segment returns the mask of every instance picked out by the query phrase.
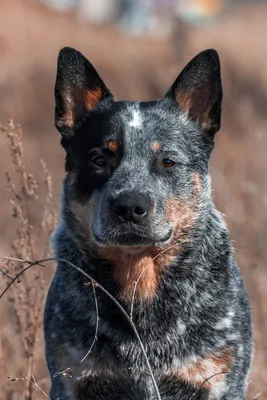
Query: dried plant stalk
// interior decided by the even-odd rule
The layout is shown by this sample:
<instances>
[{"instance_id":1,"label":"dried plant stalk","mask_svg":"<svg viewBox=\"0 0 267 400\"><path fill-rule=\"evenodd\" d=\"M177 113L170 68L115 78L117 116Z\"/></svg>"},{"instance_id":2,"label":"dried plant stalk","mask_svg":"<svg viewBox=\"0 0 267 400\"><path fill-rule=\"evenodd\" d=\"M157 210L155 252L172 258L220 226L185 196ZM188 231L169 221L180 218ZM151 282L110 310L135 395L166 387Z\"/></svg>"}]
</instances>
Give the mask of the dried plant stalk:
<instances>
[{"instance_id":1,"label":"dried plant stalk","mask_svg":"<svg viewBox=\"0 0 267 400\"><path fill-rule=\"evenodd\" d=\"M7 187L10 193L10 201L13 211L13 217L16 221L16 231L11 246L11 256L18 259L36 259L38 254L43 253L46 258L49 254L49 239L57 223L57 218L53 203L53 181L45 162L41 160L44 177L44 183L38 182L35 176L27 171L23 146L23 129L10 120L7 126L1 126L1 130L6 134L13 167L13 173L6 172ZM16 325L16 331L24 357L25 380L23 380L25 387L24 396L25 400L31 400L35 398L34 391L37 386L33 379L35 366L36 348L42 324L42 313L45 297L45 286L43 278L43 271L37 270L31 272L27 277L24 273L10 289L8 298L14 314ZM23 268L23 264L7 261L3 267L5 278L9 283L11 276L19 274ZM31 211L38 210L39 220L33 225L33 216ZM37 195L43 185L45 192L45 200ZM10 389L6 396L10 396L10 392L16 389ZM2 354L7 359L8 355Z\"/></svg>"}]
</instances>

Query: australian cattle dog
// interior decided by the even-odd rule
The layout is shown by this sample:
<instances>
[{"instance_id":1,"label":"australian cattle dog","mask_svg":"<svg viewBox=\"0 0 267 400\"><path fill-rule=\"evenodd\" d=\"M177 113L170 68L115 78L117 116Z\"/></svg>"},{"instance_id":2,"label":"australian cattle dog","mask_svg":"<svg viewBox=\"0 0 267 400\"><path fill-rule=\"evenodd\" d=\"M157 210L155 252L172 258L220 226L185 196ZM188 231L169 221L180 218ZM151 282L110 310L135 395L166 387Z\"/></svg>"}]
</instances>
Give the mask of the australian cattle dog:
<instances>
[{"instance_id":1,"label":"australian cattle dog","mask_svg":"<svg viewBox=\"0 0 267 400\"><path fill-rule=\"evenodd\" d=\"M222 94L219 57L215 50L206 50L197 55L183 70L162 99L148 102L115 101L111 93L91 63L79 52L71 48L64 48L59 52L55 94L55 124L61 135L61 143L66 153L66 174L63 185L60 223L52 241L58 265L47 299L44 323L47 361L52 383L50 397L54 400L151 400L160 398L164 400L244 400L246 392L251 361L252 343L251 313L246 291L235 260L226 224L212 202L209 163L216 132L220 129ZM68 262L85 271L112 295L128 313L139 334L151 368L149 373L144 354L127 318L99 286L88 284L88 280Z\"/></svg>"}]
</instances>

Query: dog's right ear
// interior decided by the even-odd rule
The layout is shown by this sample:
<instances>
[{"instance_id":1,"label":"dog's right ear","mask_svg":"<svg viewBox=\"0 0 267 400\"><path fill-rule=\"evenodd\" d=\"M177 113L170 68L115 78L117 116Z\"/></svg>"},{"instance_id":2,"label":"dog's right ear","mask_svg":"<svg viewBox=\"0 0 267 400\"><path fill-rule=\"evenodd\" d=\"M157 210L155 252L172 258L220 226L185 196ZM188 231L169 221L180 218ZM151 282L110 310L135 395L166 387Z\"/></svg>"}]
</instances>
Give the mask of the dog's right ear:
<instances>
[{"instance_id":1,"label":"dog's right ear","mask_svg":"<svg viewBox=\"0 0 267 400\"><path fill-rule=\"evenodd\" d=\"M81 53L74 49L69 47L65 47L59 52L57 70L57 74L55 88L55 125L62 135L61 143L63 147L67 148L71 139L74 135L77 128L85 116L97 106L103 99L108 98L113 99L112 95L109 91L93 66Z\"/></svg>"}]
</instances>

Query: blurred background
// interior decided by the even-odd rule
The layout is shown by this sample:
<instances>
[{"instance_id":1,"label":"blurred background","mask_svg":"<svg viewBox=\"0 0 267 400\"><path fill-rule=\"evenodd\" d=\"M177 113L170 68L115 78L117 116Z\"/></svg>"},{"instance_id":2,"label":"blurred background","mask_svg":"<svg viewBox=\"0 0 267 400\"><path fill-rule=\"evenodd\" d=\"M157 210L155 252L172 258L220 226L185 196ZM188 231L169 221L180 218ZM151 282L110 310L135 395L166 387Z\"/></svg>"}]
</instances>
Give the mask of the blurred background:
<instances>
[{"instance_id":1,"label":"blurred background","mask_svg":"<svg viewBox=\"0 0 267 400\"><path fill-rule=\"evenodd\" d=\"M267 73L267 1L246 0L23 0L0 0L0 121L5 124L9 118L22 125L24 133L23 143L27 168L39 179L41 175L40 158L45 160L53 178L54 184L54 206L58 207L61 181L64 175L64 153L59 143L60 137L54 126L54 101L53 94L58 50L67 45L79 49L94 65L116 98L122 100L148 100L162 97L185 64L199 52L207 48L215 48L221 56L224 96L222 128L217 137L211 165L215 203L221 212L225 214L234 244L236 254L252 303L254 326L255 356L250 378L248 399L267 399L267 245ZM0 257L10 253L10 242L16 229L16 220L12 219L12 211L9 201L10 194L6 188L5 172L12 169L5 132L0 132L0 194L1 198L0 219ZM0 350L0 370L2 364L2 376L24 376L28 372L24 370L23 357L17 345L17 336L12 309L3 307L1 302L2 360ZM48 382L42 340L40 336L34 372L37 381L44 390L48 392ZM5 399L25 399L19 389L12 389L12 396L7 383L7 393ZM38 210L33 207L31 217L33 226L38 219ZM52 268L45 278L47 287L51 278ZM46 398L39 393L34 399ZM5 282L0 280L0 288L5 287Z\"/></svg>"}]
</instances>

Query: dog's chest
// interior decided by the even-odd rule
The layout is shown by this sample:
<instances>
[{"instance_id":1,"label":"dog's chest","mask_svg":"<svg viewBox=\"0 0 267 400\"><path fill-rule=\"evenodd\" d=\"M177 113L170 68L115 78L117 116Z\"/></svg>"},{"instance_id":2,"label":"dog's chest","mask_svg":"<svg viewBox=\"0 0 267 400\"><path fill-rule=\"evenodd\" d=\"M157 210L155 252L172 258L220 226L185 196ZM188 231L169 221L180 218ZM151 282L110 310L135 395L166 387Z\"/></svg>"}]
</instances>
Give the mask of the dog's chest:
<instances>
[{"instance_id":1,"label":"dog's chest","mask_svg":"<svg viewBox=\"0 0 267 400\"><path fill-rule=\"evenodd\" d=\"M142 382L145 384L148 390L153 392L152 382L148 371L148 367L137 344L131 348L121 344L117 349L118 353L113 355L105 348L105 344L101 350L101 341L96 344L96 348L81 362L83 356L85 356L88 349L83 348L74 348L68 345L63 346L65 350L61 360L64 360L65 365L73 365L72 369L68 368L64 369L65 373L65 388L71 396L79 388L81 388L93 382L96 377L99 381L107 379L116 382L119 376L123 380L135 383ZM169 351L162 349L160 353L155 347L155 352L149 352L149 360L157 382L166 391L175 384L180 385L180 384L189 385L197 391L203 388L208 390L212 399L215 394L225 390L225 374L229 369L231 362L231 353L228 351L224 351L205 358L199 358L189 352L186 357L179 358L175 351ZM105 358L104 363L101 354L105 354ZM209 380L212 376L213 380Z\"/></svg>"},{"instance_id":2,"label":"dog's chest","mask_svg":"<svg viewBox=\"0 0 267 400\"><path fill-rule=\"evenodd\" d=\"M96 314L90 310L91 319L79 323L79 339L72 342L68 342L60 345L61 349L59 356L61 371L67 371L71 377L63 380L66 390L72 395L77 387L83 387L97 379L108 379L115 382L118 376L125 380L135 382L143 381L147 387L151 387L151 380L142 350L136 338L121 326L121 322L105 318L100 314L97 336L97 340L94 340ZM228 364L228 359L218 355L201 360L197 355L197 349L205 346L206 338L204 334L198 336L197 345L192 342L192 326L186 325L186 319L181 312L178 318L170 319L167 332L162 323L152 327L148 325L153 320L148 317L144 320L140 318L135 322L137 329L141 334L141 338L157 381L161 384L161 382L169 381L174 382L188 384L197 389L201 388L204 381L215 375L211 384L208 380L204 387L214 393L223 390L224 384L224 374ZM77 325L75 327L76 332L69 333L68 338L77 338ZM194 312L194 321L196 326L197 319ZM92 345L92 352L88 352Z\"/></svg>"}]
</instances>

